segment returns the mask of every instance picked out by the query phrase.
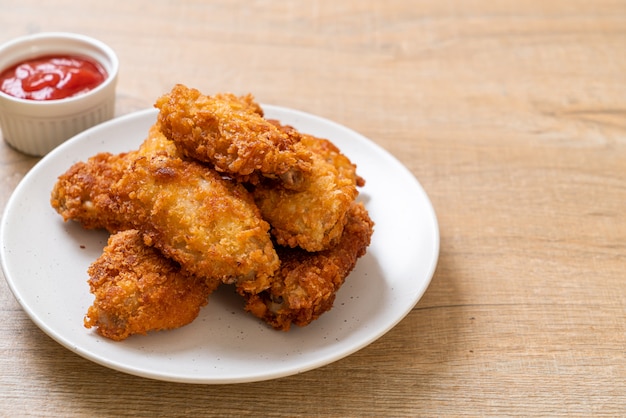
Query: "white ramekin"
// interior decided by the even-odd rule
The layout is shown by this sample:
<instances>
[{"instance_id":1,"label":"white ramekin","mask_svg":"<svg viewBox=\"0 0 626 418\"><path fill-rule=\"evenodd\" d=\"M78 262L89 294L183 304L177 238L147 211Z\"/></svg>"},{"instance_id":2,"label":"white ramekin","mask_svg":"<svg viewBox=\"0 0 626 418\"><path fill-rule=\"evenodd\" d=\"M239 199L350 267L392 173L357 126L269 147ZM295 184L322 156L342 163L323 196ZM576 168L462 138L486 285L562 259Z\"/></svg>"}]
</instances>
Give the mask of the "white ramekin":
<instances>
[{"instance_id":1,"label":"white ramekin","mask_svg":"<svg viewBox=\"0 0 626 418\"><path fill-rule=\"evenodd\" d=\"M110 119L114 116L115 100L115 91L119 67L119 61L113 50L102 42L80 34L54 32L35 34L15 39L0 46L0 72L22 61L41 56L54 54L83 56L94 59L104 67L108 75L104 82L94 89L83 94L64 99L40 101L16 98L0 91L0 126L4 140L18 151L35 156L42 156L69 138L90 127Z\"/></svg>"}]
</instances>

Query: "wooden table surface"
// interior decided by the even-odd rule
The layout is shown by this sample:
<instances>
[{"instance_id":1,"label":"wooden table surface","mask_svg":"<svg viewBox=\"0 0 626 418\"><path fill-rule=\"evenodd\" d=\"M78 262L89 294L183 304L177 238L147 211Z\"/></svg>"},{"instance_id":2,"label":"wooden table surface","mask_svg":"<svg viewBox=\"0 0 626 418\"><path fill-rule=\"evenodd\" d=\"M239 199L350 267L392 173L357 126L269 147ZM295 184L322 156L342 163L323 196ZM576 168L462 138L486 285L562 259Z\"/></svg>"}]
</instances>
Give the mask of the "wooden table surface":
<instances>
[{"instance_id":1,"label":"wooden table surface","mask_svg":"<svg viewBox=\"0 0 626 418\"><path fill-rule=\"evenodd\" d=\"M497 416L617 416L626 414L626 2L618 0L576 1L557 0L317 1L70 1L0 0L0 42L41 31L67 31L87 34L108 43L122 62L117 92L116 116L147 108L176 82L208 92L253 93L258 101L290 107L329 118L362 133L397 157L418 179L430 197L439 220L441 250L438 265L428 290L408 316L380 339L349 357L303 374L263 382L228 385L198 385L163 382L124 374L95 364L67 350L43 333L26 315L2 279L0 287L0 415L32 416L435 416L476 415ZM12 191L37 160L20 154L1 142L0 147L0 204L3 209Z\"/></svg>"}]
</instances>

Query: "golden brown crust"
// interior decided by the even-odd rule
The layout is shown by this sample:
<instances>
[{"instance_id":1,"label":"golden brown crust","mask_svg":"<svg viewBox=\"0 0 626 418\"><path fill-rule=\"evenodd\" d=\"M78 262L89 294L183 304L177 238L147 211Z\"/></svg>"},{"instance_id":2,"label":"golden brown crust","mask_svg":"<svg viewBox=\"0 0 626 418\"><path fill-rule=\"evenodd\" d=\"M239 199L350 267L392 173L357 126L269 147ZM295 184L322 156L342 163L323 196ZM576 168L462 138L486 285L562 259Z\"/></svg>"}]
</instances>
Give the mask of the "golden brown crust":
<instances>
[{"instance_id":1,"label":"golden brown crust","mask_svg":"<svg viewBox=\"0 0 626 418\"><path fill-rule=\"evenodd\" d=\"M210 96L204 95L197 90L176 84L171 91L158 99L155 105L159 110L158 122L163 133L170 139L188 156L213 165L215 169L239 180L256 184L261 176L283 179L286 187L298 188L297 181L303 172L308 171L308 152L298 145L299 137L282 131L264 119L262 110L250 95L240 97L227 93Z\"/></svg>"},{"instance_id":2,"label":"golden brown crust","mask_svg":"<svg viewBox=\"0 0 626 418\"><path fill-rule=\"evenodd\" d=\"M189 272L204 277L217 277L225 282L242 281L252 289L259 291L267 286L268 278L278 268L278 259L269 236L269 224L263 220L249 193L242 185L222 178L214 171L198 163L160 156L136 158L129 170L112 188L112 192L130 202L133 226L141 231L147 244L153 245L180 264Z\"/></svg>"},{"instance_id":3,"label":"golden brown crust","mask_svg":"<svg viewBox=\"0 0 626 418\"><path fill-rule=\"evenodd\" d=\"M178 328L188 324L196 318L202 306L206 305L209 294L218 286L219 281L209 281L185 274L176 263L164 257L154 249L144 245L139 232L135 230L127 230L111 236L101 256L88 268L90 292L96 297L93 303L89 308L84 320L85 327L90 328L94 327L100 335L118 341L135 334L145 334L150 331L154 331Z\"/></svg>"},{"instance_id":4,"label":"golden brown crust","mask_svg":"<svg viewBox=\"0 0 626 418\"><path fill-rule=\"evenodd\" d=\"M132 209L128 207L129 203L111 191L112 187L117 183L130 168L134 160L141 155L166 155L173 158L181 156L173 143L165 138L154 124L150 129L147 137L139 150L114 155L110 153L100 153L91 157L86 161L77 162L59 177L53 188L50 201L53 208L62 216L65 221L72 220L79 222L85 229L106 229L112 232L132 228Z\"/></svg>"},{"instance_id":5,"label":"golden brown crust","mask_svg":"<svg viewBox=\"0 0 626 418\"><path fill-rule=\"evenodd\" d=\"M272 226L272 233L278 244L290 247L299 247L311 252L320 251L331 247L340 239L345 223L348 209L358 194L357 185L363 184L363 180L356 175L356 166L328 140L302 134L301 142L312 154L312 170L303 176L303 189L299 191L289 190L272 182L263 182L253 190L255 200L263 216ZM293 129L288 126L283 129Z\"/></svg>"},{"instance_id":6,"label":"golden brown crust","mask_svg":"<svg viewBox=\"0 0 626 418\"><path fill-rule=\"evenodd\" d=\"M119 213L124 213L123 204L115 199L110 192L111 187L120 179L130 162L129 154L113 155L109 153L100 153L83 162L76 163L60 176L55 184L51 194L51 206L66 220L78 220L85 229L96 229L103 228L112 232L128 228L128 221Z\"/></svg>"},{"instance_id":7,"label":"golden brown crust","mask_svg":"<svg viewBox=\"0 0 626 418\"><path fill-rule=\"evenodd\" d=\"M138 150L117 156L99 155L83 163L76 164L60 177L53 191L52 204L66 220L73 219L90 228L103 227L112 232L132 228L140 230L147 245L153 245L180 264L187 271L202 277L218 278L226 282L237 281L251 291L260 291L268 286L269 278L278 267L279 262L270 238L268 223L262 219L250 193L240 184L222 177L212 169L200 163L179 158L175 147L156 129L152 129L148 138Z\"/></svg>"},{"instance_id":8,"label":"golden brown crust","mask_svg":"<svg viewBox=\"0 0 626 418\"><path fill-rule=\"evenodd\" d=\"M277 248L281 262L281 268L272 281L272 285L267 291L254 295L240 292L247 300L245 309L278 330L289 330L292 324L305 326L332 308L337 292L356 264L357 260L365 254L370 241L374 225L362 203L353 203L350 208L346 225L340 240L334 247L324 251L312 253L297 249Z\"/></svg>"}]
</instances>

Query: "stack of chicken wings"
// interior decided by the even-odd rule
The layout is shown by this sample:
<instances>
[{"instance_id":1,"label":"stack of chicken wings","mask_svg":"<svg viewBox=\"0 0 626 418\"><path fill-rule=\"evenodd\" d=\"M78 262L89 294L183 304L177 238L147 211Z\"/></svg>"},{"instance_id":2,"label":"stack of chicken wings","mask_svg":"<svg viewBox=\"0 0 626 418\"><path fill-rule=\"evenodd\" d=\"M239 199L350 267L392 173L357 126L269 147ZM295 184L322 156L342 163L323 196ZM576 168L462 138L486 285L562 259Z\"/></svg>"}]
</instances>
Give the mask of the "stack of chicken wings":
<instances>
[{"instance_id":1,"label":"stack of chicken wings","mask_svg":"<svg viewBox=\"0 0 626 418\"><path fill-rule=\"evenodd\" d=\"M305 326L331 308L337 292L369 245L374 225L362 203L357 202L358 189L365 181L356 172L356 167L331 141L302 133L275 120L266 119L261 108L250 95L219 94L208 96L195 89L177 84L171 91L158 99L155 106L159 109L157 120L138 149L120 154L102 153L75 164L59 177L52 191L50 204L64 219L79 222L85 229L106 229L111 234L103 253L89 268L89 288L95 298L84 318L85 326L108 338L120 341L132 335L180 327L192 322L218 285L232 285L245 301L245 309L277 330L289 330L292 324Z\"/></svg>"}]
</instances>

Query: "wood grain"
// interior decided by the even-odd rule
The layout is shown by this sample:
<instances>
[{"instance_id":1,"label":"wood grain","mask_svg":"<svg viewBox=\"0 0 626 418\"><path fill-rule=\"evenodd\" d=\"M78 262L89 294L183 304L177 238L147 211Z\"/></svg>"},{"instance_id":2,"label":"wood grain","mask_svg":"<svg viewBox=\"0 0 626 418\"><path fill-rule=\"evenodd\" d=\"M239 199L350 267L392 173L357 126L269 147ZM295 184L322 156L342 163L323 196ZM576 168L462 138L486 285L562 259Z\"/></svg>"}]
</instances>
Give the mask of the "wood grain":
<instances>
[{"instance_id":1,"label":"wood grain","mask_svg":"<svg viewBox=\"0 0 626 418\"><path fill-rule=\"evenodd\" d=\"M432 200L440 223L441 251L438 267L428 291L410 314L384 337L348 358L303 374L267 382L219 386L184 385L147 380L113 371L78 357L47 337L26 316L2 279L0 285L0 415L25 416L462 416L620 416L626 412L626 9L625 1L400 1L212 1L54 2L0 0L0 43L28 33L56 30L79 32L99 38L113 47L121 60L116 115L150 107L156 98L178 81L208 92L253 93L259 101L304 110L336 121L361 132L394 154L419 180ZM0 205L3 209L12 191L37 160L15 152L2 142L0 146Z\"/></svg>"}]
</instances>

